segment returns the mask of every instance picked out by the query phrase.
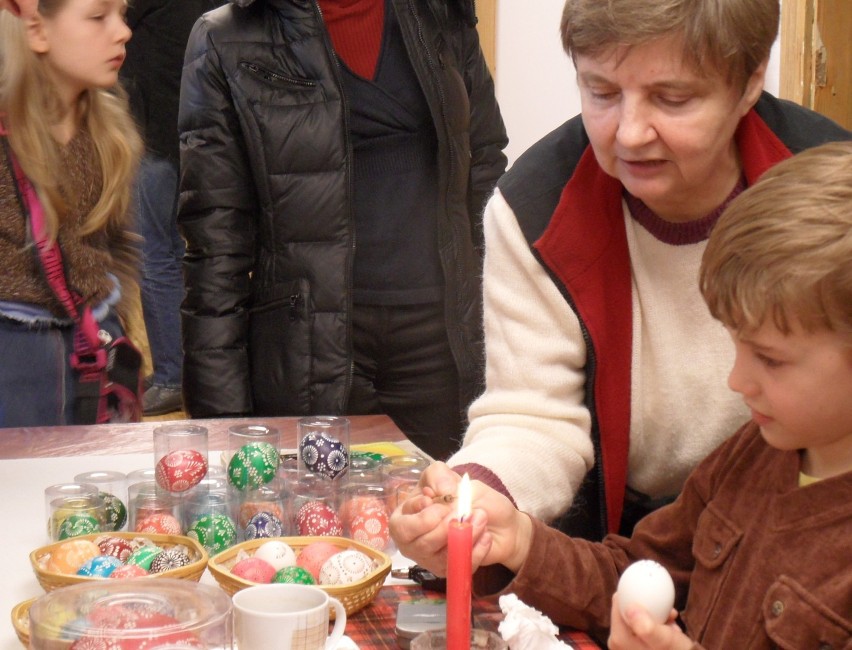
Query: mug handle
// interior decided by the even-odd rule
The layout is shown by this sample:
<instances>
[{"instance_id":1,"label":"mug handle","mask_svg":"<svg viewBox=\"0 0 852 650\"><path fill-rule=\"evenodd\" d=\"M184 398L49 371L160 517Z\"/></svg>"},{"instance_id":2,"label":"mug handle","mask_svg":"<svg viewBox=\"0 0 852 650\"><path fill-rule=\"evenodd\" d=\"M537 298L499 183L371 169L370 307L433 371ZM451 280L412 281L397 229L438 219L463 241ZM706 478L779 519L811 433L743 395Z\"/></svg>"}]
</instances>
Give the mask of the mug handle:
<instances>
[{"instance_id":1,"label":"mug handle","mask_svg":"<svg viewBox=\"0 0 852 650\"><path fill-rule=\"evenodd\" d=\"M329 596L329 604L335 609L335 619L333 628L326 641L325 650L333 650L343 636L347 619L345 608L339 600Z\"/></svg>"}]
</instances>

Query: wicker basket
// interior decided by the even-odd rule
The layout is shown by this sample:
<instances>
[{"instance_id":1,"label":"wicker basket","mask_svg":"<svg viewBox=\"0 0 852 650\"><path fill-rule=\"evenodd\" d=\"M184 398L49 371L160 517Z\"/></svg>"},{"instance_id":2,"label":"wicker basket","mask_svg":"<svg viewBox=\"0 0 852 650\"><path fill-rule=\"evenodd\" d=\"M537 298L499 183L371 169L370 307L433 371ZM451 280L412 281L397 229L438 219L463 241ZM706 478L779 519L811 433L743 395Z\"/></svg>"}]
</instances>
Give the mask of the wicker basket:
<instances>
[{"instance_id":1,"label":"wicker basket","mask_svg":"<svg viewBox=\"0 0 852 650\"><path fill-rule=\"evenodd\" d=\"M340 537L314 536L300 536L296 537L264 538L247 541L239 544L210 558L208 568L223 590L232 595L240 590L256 584L230 574L230 568L236 563L241 552L251 557L257 548L271 539L283 541L289 545L298 556L303 548L316 541L326 541L344 550L354 549L363 553L375 561L377 567L369 575L358 581L344 585L317 585L324 591L341 602L348 616L358 611L370 603L381 588L391 568L391 561L389 556L367 545L354 540ZM334 610L330 612L333 619Z\"/></svg>"},{"instance_id":2,"label":"wicker basket","mask_svg":"<svg viewBox=\"0 0 852 650\"><path fill-rule=\"evenodd\" d=\"M180 545L184 546L188 549L192 562L185 566L143 576L137 579L173 578L199 581L206 567L209 556L205 548L195 540L184 536L131 532L112 532L84 535L71 539L85 539L93 541L99 537L106 535L129 539L143 538L165 549ZM50 571L45 568L51 552L69 540L64 540L37 549L30 553L30 561L39 583L48 592L61 587L87 582L104 580L104 578L66 574Z\"/></svg>"},{"instance_id":3,"label":"wicker basket","mask_svg":"<svg viewBox=\"0 0 852 650\"><path fill-rule=\"evenodd\" d=\"M20 640L24 647L29 647L29 612L30 606L34 603L36 599L32 598L17 604L13 609L11 613L12 623L19 640Z\"/></svg>"}]
</instances>

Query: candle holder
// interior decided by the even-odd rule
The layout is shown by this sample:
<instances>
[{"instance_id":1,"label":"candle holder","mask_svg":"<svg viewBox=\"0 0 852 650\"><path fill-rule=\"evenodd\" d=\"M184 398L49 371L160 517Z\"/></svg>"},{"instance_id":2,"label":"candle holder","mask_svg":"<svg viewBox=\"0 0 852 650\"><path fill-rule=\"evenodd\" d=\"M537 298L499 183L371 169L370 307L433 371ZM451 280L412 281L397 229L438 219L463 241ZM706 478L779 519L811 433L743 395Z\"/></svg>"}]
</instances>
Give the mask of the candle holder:
<instances>
[{"instance_id":1,"label":"candle holder","mask_svg":"<svg viewBox=\"0 0 852 650\"><path fill-rule=\"evenodd\" d=\"M470 646L471 650L507 650L509 647L499 634L481 629L471 629ZM425 631L411 640L410 650L443 650L447 648L446 630Z\"/></svg>"}]
</instances>

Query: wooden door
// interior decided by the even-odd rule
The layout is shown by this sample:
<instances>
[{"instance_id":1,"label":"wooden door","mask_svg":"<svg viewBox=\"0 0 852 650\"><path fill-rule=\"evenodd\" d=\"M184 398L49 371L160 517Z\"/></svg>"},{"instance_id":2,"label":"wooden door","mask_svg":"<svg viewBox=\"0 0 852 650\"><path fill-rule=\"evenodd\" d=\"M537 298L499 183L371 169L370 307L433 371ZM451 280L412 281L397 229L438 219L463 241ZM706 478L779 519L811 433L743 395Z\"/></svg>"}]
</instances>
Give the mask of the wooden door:
<instances>
[{"instance_id":1,"label":"wooden door","mask_svg":"<svg viewBox=\"0 0 852 650\"><path fill-rule=\"evenodd\" d=\"M496 77L496 26L497 0L475 0L476 12L478 19L477 27L479 34L481 46L487 63L491 72L492 77Z\"/></svg>"},{"instance_id":2,"label":"wooden door","mask_svg":"<svg viewBox=\"0 0 852 650\"><path fill-rule=\"evenodd\" d=\"M852 129L852 0L782 0L780 95L819 112L833 119L848 129Z\"/></svg>"}]
</instances>

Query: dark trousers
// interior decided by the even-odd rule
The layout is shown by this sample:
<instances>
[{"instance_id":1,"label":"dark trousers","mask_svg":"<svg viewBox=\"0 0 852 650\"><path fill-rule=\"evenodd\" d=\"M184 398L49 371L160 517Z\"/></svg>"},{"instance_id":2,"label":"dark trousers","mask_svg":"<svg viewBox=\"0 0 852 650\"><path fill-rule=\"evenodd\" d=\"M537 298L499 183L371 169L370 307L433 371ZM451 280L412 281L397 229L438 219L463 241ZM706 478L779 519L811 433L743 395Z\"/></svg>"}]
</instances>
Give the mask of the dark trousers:
<instances>
[{"instance_id":1,"label":"dark trousers","mask_svg":"<svg viewBox=\"0 0 852 650\"><path fill-rule=\"evenodd\" d=\"M355 305L353 315L354 372L348 410L350 414L387 414L412 442L435 459L445 459L459 447L465 425L464 405L460 404L458 371L448 341L442 305L430 303L422 305L388 306Z\"/></svg>"}]
</instances>

